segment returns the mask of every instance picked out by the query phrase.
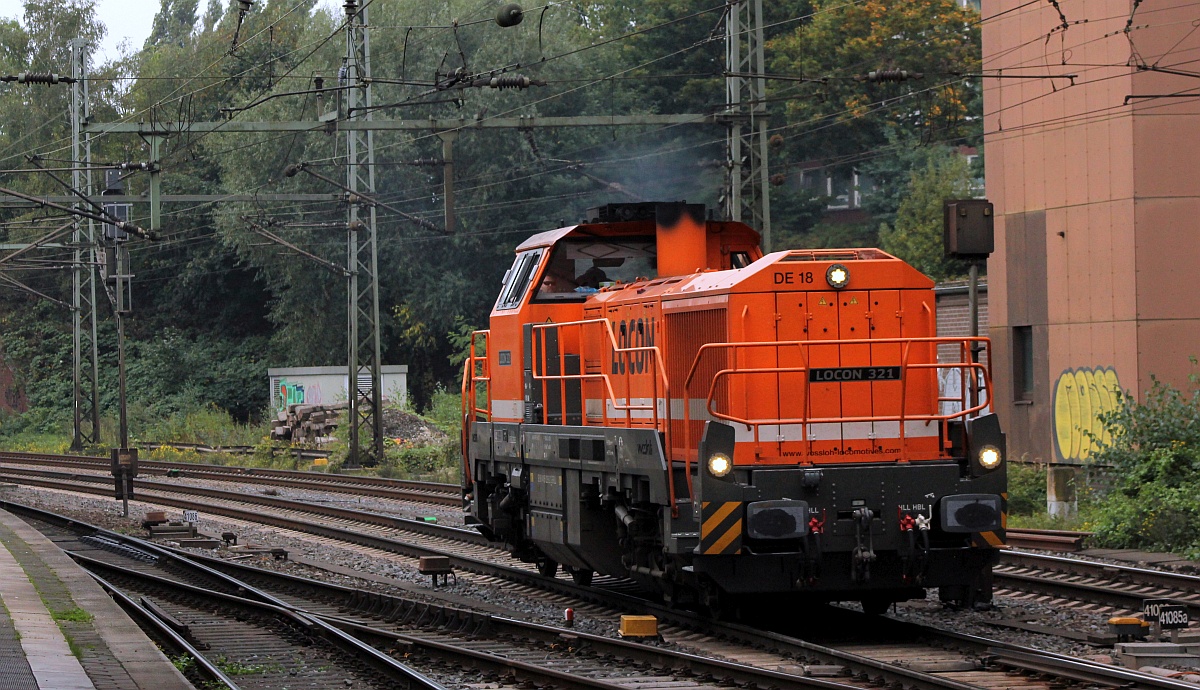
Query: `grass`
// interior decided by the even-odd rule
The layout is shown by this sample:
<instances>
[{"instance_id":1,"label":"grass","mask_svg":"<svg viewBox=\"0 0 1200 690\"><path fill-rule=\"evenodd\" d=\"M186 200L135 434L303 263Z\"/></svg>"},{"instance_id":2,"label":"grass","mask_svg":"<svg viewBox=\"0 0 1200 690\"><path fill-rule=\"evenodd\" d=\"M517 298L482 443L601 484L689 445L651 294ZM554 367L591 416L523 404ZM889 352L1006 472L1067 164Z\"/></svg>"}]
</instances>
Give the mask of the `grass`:
<instances>
[{"instance_id":1,"label":"grass","mask_svg":"<svg viewBox=\"0 0 1200 690\"><path fill-rule=\"evenodd\" d=\"M65 610L50 610L52 619L59 622L65 621L86 623L90 623L95 617L86 611L76 606Z\"/></svg>"},{"instance_id":2,"label":"grass","mask_svg":"<svg viewBox=\"0 0 1200 690\"><path fill-rule=\"evenodd\" d=\"M214 660L214 664L224 673L230 676L240 676L281 672L284 668L278 664L245 664L241 662L230 660L223 656L219 656Z\"/></svg>"},{"instance_id":3,"label":"grass","mask_svg":"<svg viewBox=\"0 0 1200 690\"><path fill-rule=\"evenodd\" d=\"M1061 518L1051 516L1047 511L1047 466L1043 464L1012 462L1008 464L1009 515L1007 525L1012 528L1030 529L1084 530L1091 516L1100 507L1088 499L1089 493L1081 486L1077 512L1070 516Z\"/></svg>"},{"instance_id":4,"label":"grass","mask_svg":"<svg viewBox=\"0 0 1200 690\"><path fill-rule=\"evenodd\" d=\"M137 409L130 409L131 443L136 446L149 442L189 443L210 446L250 446L254 450L249 454L201 453L188 449L169 448L141 449L140 457L145 460L210 464L271 469L285 469L341 472L348 452L348 442L343 440L330 445L331 458L328 465L314 465L311 460L299 460L294 453L292 446L270 441L270 423L239 424L222 410L213 406L205 406L164 418L155 418ZM452 483L459 482L461 467L459 447L460 413L459 393L441 389L434 394L430 405L421 416L448 435L446 442L423 446L388 447L379 467L357 470L362 473L388 477ZM67 453L70 445L69 431L65 426L61 434L25 432L4 433L0 419L0 448L13 451L48 453ZM84 448L86 454L106 456L117 435L114 421L105 417L101 425L102 444L94 448Z\"/></svg>"},{"instance_id":5,"label":"grass","mask_svg":"<svg viewBox=\"0 0 1200 690\"><path fill-rule=\"evenodd\" d=\"M181 654L168 657L171 663L180 673L185 675L192 671L196 668L196 660L191 656L187 654Z\"/></svg>"},{"instance_id":6,"label":"grass","mask_svg":"<svg viewBox=\"0 0 1200 690\"><path fill-rule=\"evenodd\" d=\"M17 452L25 452L59 454L68 452L70 445L70 439L61 434L30 432L21 432L16 434L5 436L0 436L0 445L5 450Z\"/></svg>"},{"instance_id":7,"label":"grass","mask_svg":"<svg viewBox=\"0 0 1200 690\"><path fill-rule=\"evenodd\" d=\"M135 432L138 438L152 441L203 444L211 447L226 446L254 446L269 434L270 428L267 423L243 424L234 421L227 412L214 406L207 406L194 409L182 414L173 415L148 424Z\"/></svg>"}]
</instances>

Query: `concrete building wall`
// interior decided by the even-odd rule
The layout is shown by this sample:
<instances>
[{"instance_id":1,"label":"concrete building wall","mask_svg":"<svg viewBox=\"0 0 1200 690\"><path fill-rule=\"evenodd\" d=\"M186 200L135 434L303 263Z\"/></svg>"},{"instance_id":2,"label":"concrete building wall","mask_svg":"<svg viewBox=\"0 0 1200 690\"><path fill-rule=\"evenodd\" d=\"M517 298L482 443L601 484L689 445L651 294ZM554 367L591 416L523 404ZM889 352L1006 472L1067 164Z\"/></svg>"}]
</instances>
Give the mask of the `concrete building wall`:
<instances>
[{"instance_id":1,"label":"concrete building wall","mask_svg":"<svg viewBox=\"0 0 1200 690\"><path fill-rule=\"evenodd\" d=\"M268 369L270 398L273 411L280 411L290 404L332 404L348 401L347 369L343 367L289 367ZM403 404L407 398L407 365L383 365L381 369L382 394L385 400Z\"/></svg>"},{"instance_id":2,"label":"concrete building wall","mask_svg":"<svg viewBox=\"0 0 1200 690\"><path fill-rule=\"evenodd\" d=\"M1012 453L1052 462L1080 462L1090 455L1091 442L1084 429L1099 430L1095 414L1113 406L1115 387L1142 394L1154 376L1179 387L1188 386L1189 356L1200 352L1200 291L1190 289L1190 279L1200 273L1200 244L1193 239L1200 210L1200 98L1136 98L1196 92L1197 79L1136 69L1137 64L1186 67L1200 46L1200 33L1193 32L1194 8L1182 0L1142 1L1126 34L1133 0L1062 0L1056 5L999 0L988 6L983 27L983 67L988 74L1037 76L1029 79L984 79L985 161L989 198L996 204L996 249L988 270L992 300L989 331L994 342L998 410L1006 424ZM1013 340L1022 327L1032 332L1033 390L1023 397L1015 380L1020 344ZM1076 74L1074 81L1039 77Z\"/></svg>"}]
</instances>

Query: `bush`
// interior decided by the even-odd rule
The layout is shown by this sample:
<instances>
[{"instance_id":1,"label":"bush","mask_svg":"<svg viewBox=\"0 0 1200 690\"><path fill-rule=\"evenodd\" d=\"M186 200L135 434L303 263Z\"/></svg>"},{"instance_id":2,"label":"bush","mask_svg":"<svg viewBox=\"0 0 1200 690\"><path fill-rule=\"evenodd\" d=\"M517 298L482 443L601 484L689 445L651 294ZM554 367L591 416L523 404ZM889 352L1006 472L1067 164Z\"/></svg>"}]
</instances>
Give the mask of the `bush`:
<instances>
[{"instance_id":1,"label":"bush","mask_svg":"<svg viewBox=\"0 0 1200 690\"><path fill-rule=\"evenodd\" d=\"M164 417L147 416L144 420L140 415L131 414L131 421L141 422L132 426L137 436L149 441L200 444L212 447L222 446L255 445L270 429L264 424L255 425L239 423L226 411L211 403L207 405L198 406Z\"/></svg>"},{"instance_id":2,"label":"bush","mask_svg":"<svg viewBox=\"0 0 1200 690\"><path fill-rule=\"evenodd\" d=\"M1095 531L1100 545L1117 548L1131 548L1178 552L1193 558L1200 554L1200 538L1194 527L1200 517L1200 478L1194 476L1184 481L1166 481L1158 479L1139 484L1127 477L1122 477L1119 487L1110 493L1103 510L1098 512L1091 527ZM1181 446L1175 449L1159 448L1149 453L1144 462L1147 472L1164 471L1173 474L1181 464L1200 469L1200 448Z\"/></svg>"},{"instance_id":3,"label":"bush","mask_svg":"<svg viewBox=\"0 0 1200 690\"><path fill-rule=\"evenodd\" d=\"M462 427L461 393L457 391L449 391L442 387L438 387L432 395L430 404L423 416L436 425L439 429L457 439Z\"/></svg>"},{"instance_id":4,"label":"bush","mask_svg":"<svg viewBox=\"0 0 1200 690\"><path fill-rule=\"evenodd\" d=\"M1156 380L1141 404L1127 394L1120 394L1118 408L1099 417L1113 440L1093 455L1093 463L1112 465L1112 487L1087 526L1096 533L1095 542L1100 546L1170 551L1194 557L1200 554L1200 534L1193 528L1200 516L1200 389L1193 389L1189 396Z\"/></svg>"},{"instance_id":5,"label":"bush","mask_svg":"<svg viewBox=\"0 0 1200 690\"><path fill-rule=\"evenodd\" d=\"M1047 470L1046 465L1017 463L1013 462L1007 466L1008 488L1008 512L1010 516L1032 516L1046 511L1047 490L1046 492Z\"/></svg>"}]
</instances>

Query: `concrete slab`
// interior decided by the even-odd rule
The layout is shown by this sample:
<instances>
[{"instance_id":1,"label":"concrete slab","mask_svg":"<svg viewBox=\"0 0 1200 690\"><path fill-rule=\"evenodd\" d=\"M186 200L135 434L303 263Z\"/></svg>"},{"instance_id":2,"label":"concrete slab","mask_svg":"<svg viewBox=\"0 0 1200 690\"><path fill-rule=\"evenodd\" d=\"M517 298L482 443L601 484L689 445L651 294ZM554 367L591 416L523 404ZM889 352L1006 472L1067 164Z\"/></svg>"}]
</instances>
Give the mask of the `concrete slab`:
<instances>
[{"instance_id":1,"label":"concrete slab","mask_svg":"<svg viewBox=\"0 0 1200 690\"><path fill-rule=\"evenodd\" d=\"M94 690L94 686L76 657L72 655L71 649L29 578L8 549L0 544L0 599L8 611L15 629L20 636L20 645L39 687L44 690Z\"/></svg>"},{"instance_id":2,"label":"concrete slab","mask_svg":"<svg viewBox=\"0 0 1200 690\"><path fill-rule=\"evenodd\" d=\"M0 510L0 524L13 531L50 568L65 587L76 605L94 616L94 629L120 665L136 685L136 690L193 690L192 686L171 662L110 597L98 586L92 578L56 545L35 529L10 513Z\"/></svg>"}]
</instances>

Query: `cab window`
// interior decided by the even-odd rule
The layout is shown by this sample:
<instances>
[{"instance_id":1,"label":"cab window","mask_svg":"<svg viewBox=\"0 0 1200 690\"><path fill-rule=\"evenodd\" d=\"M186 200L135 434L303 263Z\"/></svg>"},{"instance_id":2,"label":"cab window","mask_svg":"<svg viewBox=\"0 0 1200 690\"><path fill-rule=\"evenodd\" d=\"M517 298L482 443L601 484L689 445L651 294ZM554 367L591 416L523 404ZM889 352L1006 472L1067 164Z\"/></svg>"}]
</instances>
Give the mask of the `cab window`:
<instances>
[{"instance_id":1,"label":"cab window","mask_svg":"<svg viewBox=\"0 0 1200 690\"><path fill-rule=\"evenodd\" d=\"M495 306L496 310L518 308L527 291L534 272L540 261L544 250L538 249L521 253L516 258L512 266L505 275L499 298Z\"/></svg>"},{"instance_id":2,"label":"cab window","mask_svg":"<svg viewBox=\"0 0 1200 690\"><path fill-rule=\"evenodd\" d=\"M657 276L656 242L654 237L635 237L622 239L574 238L560 241L554 246L534 296L538 301L576 301L586 298L587 294L612 285L653 278Z\"/></svg>"}]
</instances>

